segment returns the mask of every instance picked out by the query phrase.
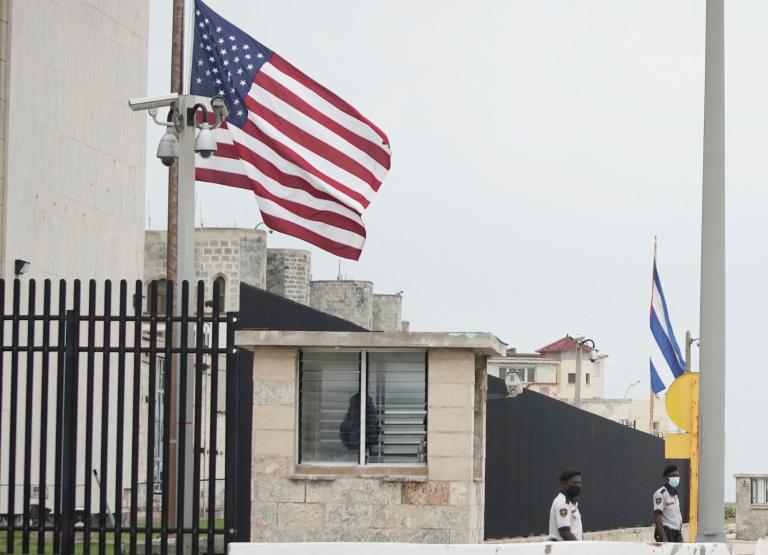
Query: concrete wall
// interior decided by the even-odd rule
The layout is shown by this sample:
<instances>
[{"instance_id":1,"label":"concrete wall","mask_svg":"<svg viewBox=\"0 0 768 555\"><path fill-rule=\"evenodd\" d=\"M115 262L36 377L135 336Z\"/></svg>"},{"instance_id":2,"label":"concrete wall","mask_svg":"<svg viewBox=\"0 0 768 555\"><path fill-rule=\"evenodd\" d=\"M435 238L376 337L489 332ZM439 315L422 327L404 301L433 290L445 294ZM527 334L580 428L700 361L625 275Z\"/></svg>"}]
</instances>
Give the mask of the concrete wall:
<instances>
[{"instance_id":1,"label":"concrete wall","mask_svg":"<svg viewBox=\"0 0 768 555\"><path fill-rule=\"evenodd\" d=\"M266 285L267 290L276 294L306 305L310 305L311 257L311 252L307 250L291 249L268 249L267 254Z\"/></svg>"},{"instance_id":2,"label":"concrete wall","mask_svg":"<svg viewBox=\"0 0 768 555\"><path fill-rule=\"evenodd\" d=\"M267 257L266 232L261 230L221 228L197 228L195 232L195 260L196 278L205 282L207 300L212 299L212 282L220 276L225 279L225 310L236 312L239 308L239 284L243 282L262 288L266 287L266 261ZM163 230L154 230L145 232L144 269L144 281L164 278L166 273L166 250L167 232Z\"/></svg>"},{"instance_id":3,"label":"concrete wall","mask_svg":"<svg viewBox=\"0 0 768 555\"><path fill-rule=\"evenodd\" d=\"M147 75L148 0L108 1L5 0L0 10L0 92L0 116L4 164L0 224L3 250L1 275L12 279L14 259L23 259L32 263L27 277L52 278L139 279L143 271L145 145L146 114L135 114L127 107L127 98L146 95Z\"/></svg>"},{"instance_id":4,"label":"concrete wall","mask_svg":"<svg viewBox=\"0 0 768 555\"><path fill-rule=\"evenodd\" d=\"M736 500L736 539L743 540L754 540L768 535L768 504L751 504L751 479L756 478L768 479L768 474L738 474L734 476L735 480Z\"/></svg>"},{"instance_id":5,"label":"concrete wall","mask_svg":"<svg viewBox=\"0 0 768 555\"><path fill-rule=\"evenodd\" d=\"M313 281L310 285L310 306L352 322L367 329L372 329L373 321L373 283L369 281L337 280L329 281Z\"/></svg>"},{"instance_id":6,"label":"concrete wall","mask_svg":"<svg viewBox=\"0 0 768 555\"><path fill-rule=\"evenodd\" d=\"M729 550L726 544L662 544L606 541L587 541L583 542L559 542L494 545L488 544L480 546L470 545L461 546L445 545L417 545L401 543L379 544L372 543L364 544L347 543L337 544L310 543L303 546L292 544L261 544L233 543L229 547L231 555L389 555L537 555L552 553L574 555L611 555L618 553L625 555L729 555Z\"/></svg>"},{"instance_id":7,"label":"concrete wall","mask_svg":"<svg viewBox=\"0 0 768 555\"><path fill-rule=\"evenodd\" d=\"M373 294L372 319L372 330L394 332L402 330L402 294Z\"/></svg>"},{"instance_id":8,"label":"concrete wall","mask_svg":"<svg viewBox=\"0 0 768 555\"><path fill-rule=\"evenodd\" d=\"M254 397L252 491L252 540L260 542L357 541L398 541L422 543L478 543L482 541L484 512L482 470L484 454L476 451L484 448L484 432L476 429L476 422L484 420L485 358L477 359L473 350L453 349L432 349L428 351L428 465L351 467L296 465L297 422L297 348L258 346L254 348Z\"/></svg>"}]
</instances>

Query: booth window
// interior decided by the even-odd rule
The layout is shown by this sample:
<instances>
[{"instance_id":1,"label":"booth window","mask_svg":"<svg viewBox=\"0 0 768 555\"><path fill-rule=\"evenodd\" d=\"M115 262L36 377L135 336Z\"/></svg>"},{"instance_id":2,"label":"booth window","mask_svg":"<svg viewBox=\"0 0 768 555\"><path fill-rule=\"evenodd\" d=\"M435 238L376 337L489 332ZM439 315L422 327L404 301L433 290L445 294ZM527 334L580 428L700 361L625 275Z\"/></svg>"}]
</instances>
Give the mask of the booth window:
<instances>
[{"instance_id":1,"label":"booth window","mask_svg":"<svg viewBox=\"0 0 768 555\"><path fill-rule=\"evenodd\" d=\"M379 464L426 464L427 374L426 351L323 351L305 350L300 353L299 384L299 444L298 463L305 464L374 465ZM365 424L361 426L361 414L365 414Z\"/></svg>"}]
</instances>

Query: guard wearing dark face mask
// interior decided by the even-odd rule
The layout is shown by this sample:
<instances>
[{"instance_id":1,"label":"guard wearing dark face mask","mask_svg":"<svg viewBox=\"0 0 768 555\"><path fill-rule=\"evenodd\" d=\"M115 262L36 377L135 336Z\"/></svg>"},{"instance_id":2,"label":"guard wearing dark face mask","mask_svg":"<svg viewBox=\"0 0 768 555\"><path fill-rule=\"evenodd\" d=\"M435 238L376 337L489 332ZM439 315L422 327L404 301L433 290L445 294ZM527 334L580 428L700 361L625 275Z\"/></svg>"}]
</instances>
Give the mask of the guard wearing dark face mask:
<instances>
[{"instance_id":1,"label":"guard wearing dark face mask","mask_svg":"<svg viewBox=\"0 0 768 555\"><path fill-rule=\"evenodd\" d=\"M655 524L654 538L658 542L666 542L679 543L683 541L681 532L682 526L682 517L677 489L680 482L680 475L676 465L668 465L664 471L665 485L656 491L653 496L653 505Z\"/></svg>"},{"instance_id":2,"label":"guard wearing dark face mask","mask_svg":"<svg viewBox=\"0 0 768 555\"><path fill-rule=\"evenodd\" d=\"M551 539L557 541L582 541L582 522L576 499L580 493L582 484L581 472L576 470L563 471L559 478L560 493L555 498L550 509L549 535Z\"/></svg>"}]
</instances>

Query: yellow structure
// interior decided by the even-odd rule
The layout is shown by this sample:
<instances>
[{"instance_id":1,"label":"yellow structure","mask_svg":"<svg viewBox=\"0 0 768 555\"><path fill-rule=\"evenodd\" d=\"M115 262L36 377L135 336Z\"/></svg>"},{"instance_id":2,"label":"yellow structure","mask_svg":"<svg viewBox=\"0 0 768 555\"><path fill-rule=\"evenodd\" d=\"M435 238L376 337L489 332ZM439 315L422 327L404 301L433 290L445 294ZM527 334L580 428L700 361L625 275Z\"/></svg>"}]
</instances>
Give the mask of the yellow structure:
<instances>
[{"instance_id":1,"label":"yellow structure","mask_svg":"<svg viewBox=\"0 0 768 555\"><path fill-rule=\"evenodd\" d=\"M689 504L690 538L696 538L698 514L698 472L699 450L699 374L692 372L687 372L677 378L669 388L666 397L666 405L669 418L680 428L690 433L681 434L669 434L665 439L665 458L690 458L690 500Z\"/></svg>"}]
</instances>

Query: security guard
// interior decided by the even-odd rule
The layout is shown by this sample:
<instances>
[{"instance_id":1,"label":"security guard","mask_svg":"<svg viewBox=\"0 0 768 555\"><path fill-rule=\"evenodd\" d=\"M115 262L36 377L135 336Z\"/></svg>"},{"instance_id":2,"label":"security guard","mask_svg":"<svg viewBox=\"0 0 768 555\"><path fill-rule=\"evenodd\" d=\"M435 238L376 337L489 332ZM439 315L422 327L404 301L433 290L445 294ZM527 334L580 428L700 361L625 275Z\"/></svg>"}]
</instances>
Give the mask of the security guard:
<instances>
[{"instance_id":1,"label":"security guard","mask_svg":"<svg viewBox=\"0 0 768 555\"><path fill-rule=\"evenodd\" d=\"M581 491L582 481L581 471L575 470L568 470L561 473L559 480L560 493L555 498L550 509L549 536L553 541L582 541L582 522L576 499Z\"/></svg>"},{"instance_id":2,"label":"security guard","mask_svg":"<svg viewBox=\"0 0 768 555\"><path fill-rule=\"evenodd\" d=\"M680 474L676 465L669 465L664 469L663 476L665 480L665 485L657 490L653 496L653 506L655 522L655 528L654 537L657 542L666 542L679 543L683 542L681 531L683 522L677 488L680 482Z\"/></svg>"}]
</instances>

